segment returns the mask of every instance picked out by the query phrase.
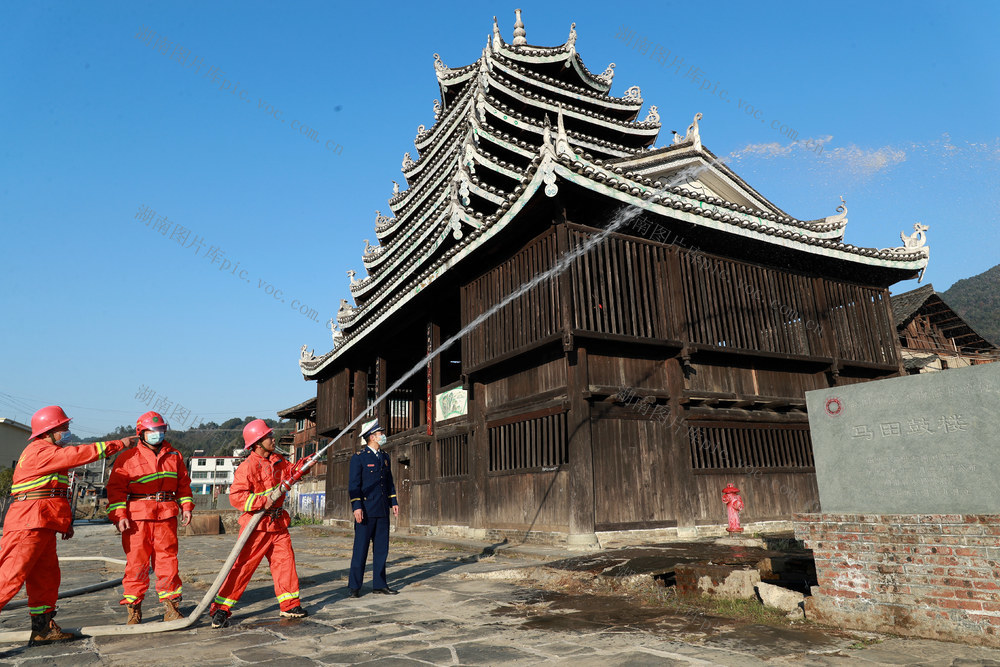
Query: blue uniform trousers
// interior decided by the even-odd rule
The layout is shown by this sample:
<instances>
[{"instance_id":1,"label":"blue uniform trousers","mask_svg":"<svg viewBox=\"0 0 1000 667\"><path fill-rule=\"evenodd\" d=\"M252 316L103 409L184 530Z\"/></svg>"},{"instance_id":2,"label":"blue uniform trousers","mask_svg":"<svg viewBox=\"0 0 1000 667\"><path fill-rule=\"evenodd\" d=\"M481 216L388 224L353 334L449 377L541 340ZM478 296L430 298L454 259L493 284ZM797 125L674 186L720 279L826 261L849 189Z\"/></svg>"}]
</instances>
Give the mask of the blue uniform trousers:
<instances>
[{"instance_id":1,"label":"blue uniform trousers","mask_svg":"<svg viewBox=\"0 0 1000 667\"><path fill-rule=\"evenodd\" d=\"M365 568L368 556L369 543L373 544L373 589L379 589L388 587L386 579L386 564L388 553L390 520L390 516L370 517L366 513L362 522L354 524L355 532L354 544L349 577L349 588L360 590L363 581Z\"/></svg>"}]
</instances>

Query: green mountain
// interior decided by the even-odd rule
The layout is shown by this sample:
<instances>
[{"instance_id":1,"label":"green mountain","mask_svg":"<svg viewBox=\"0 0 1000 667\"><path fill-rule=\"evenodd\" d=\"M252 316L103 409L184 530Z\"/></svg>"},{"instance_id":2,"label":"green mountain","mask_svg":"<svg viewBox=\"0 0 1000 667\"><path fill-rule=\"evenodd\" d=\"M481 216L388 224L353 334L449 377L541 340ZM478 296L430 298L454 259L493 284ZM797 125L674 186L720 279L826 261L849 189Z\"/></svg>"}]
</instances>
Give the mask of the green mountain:
<instances>
[{"instance_id":1,"label":"green mountain","mask_svg":"<svg viewBox=\"0 0 1000 667\"><path fill-rule=\"evenodd\" d=\"M955 282L948 290L942 293L942 297L975 331L994 344L1000 345L1000 264L980 274Z\"/></svg>"},{"instance_id":2,"label":"green mountain","mask_svg":"<svg viewBox=\"0 0 1000 667\"><path fill-rule=\"evenodd\" d=\"M234 449L243 449L242 428L256 417L248 416L242 419L234 418L219 424L213 422L203 423L183 431L168 431L167 440L171 445L182 452L187 459L196 450L204 450L206 456L231 456ZM112 432L96 438L88 438L86 442L118 439L130 435L135 435L135 425L123 425ZM272 419L264 419L265 423L274 430L276 438L292 432L293 423L287 422L283 423ZM72 441L80 441L75 436Z\"/></svg>"}]
</instances>

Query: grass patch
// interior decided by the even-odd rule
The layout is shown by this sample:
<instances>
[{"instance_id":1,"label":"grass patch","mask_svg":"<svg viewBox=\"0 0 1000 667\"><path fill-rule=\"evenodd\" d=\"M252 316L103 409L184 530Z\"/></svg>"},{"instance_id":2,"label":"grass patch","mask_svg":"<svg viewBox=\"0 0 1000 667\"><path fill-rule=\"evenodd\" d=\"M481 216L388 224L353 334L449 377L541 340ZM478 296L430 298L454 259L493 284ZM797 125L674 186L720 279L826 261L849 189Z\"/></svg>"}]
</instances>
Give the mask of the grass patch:
<instances>
[{"instance_id":1,"label":"grass patch","mask_svg":"<svg viewBox=\"0 0 1000 667\"><path fill-rule=\"evenodd\" d=\"M315 525L321 525L324 523L322 519L307 516L295 515L290 522L289 527Z\"/></svg>"},{"instance_id":2,"label":"grass patch","mask_svg":"<svg viewBox=\"0 0 1000 667\"><path fill-rule=\"evenodd\" d=\"M752 624L779 625L788 625L784 612L764 606L757 599L730 599L701 596L700 601L708 607L708 612L714 615L732 618Z\"/></svg>"},{"instance_id":3,"label":"grass patch","mask_svg":"<svg viewBox=\"0 0 1000 667\"><path fill-rule=\"evenodd\" d=\"M590 583L577 577L564 579L555 585L549 584L544 587L570 594L580 594L585 593L629 598L631 602L637 605L662 608L681 616L696 617L719 617L747 624L759 624L773 626L788 626L790 622L782 611L766 607L758 599L730 599L707 596L680 596L675 588L664 586L661 581L639 577L599 577Z\"/></svg>"}]
</instances>

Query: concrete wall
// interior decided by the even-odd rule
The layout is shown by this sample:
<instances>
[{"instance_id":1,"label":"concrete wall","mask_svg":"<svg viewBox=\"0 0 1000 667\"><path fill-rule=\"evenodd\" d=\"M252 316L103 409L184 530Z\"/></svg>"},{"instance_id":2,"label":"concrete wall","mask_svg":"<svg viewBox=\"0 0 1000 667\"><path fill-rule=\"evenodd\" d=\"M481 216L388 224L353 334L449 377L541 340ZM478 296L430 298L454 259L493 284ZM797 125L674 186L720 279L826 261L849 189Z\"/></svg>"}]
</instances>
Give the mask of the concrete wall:
<instances>
[{"instance_id":1,"label":"concrete wall","mask_svg":"<svg viewBox=\"0 0 1000 667\"><path fill-rule=\"evenodd\" d=\"M845 627L1000 647L1000 515L923 514L919 515L833 514L798 514L794 516L796 536L813 550L819 583L805 603L806 618Z\"/></svg>"}]
</instances>

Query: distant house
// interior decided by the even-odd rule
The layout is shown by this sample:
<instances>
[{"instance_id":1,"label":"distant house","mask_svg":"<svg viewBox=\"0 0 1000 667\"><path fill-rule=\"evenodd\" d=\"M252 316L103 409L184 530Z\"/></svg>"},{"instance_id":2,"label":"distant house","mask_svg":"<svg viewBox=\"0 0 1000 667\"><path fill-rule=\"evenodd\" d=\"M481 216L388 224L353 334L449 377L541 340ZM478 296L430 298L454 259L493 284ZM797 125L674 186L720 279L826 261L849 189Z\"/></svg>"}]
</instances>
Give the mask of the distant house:
<instances>
[{"instance_id":1,"label":"distant house","mask_svg":"<svg viewBox=\"0 0 1000 667\"><path fill-rule=\"evenodd\" d=\"M191 479L192 490L193 494L215 494L217 489L218 495L227 494L233 481L234 472L243 458L240 450L235 450L233 456L205 456L203 450L196 450L190 461L189 471Z\"/></svg>"},{"instance_id":2,"label":"distant house","mask_svg":"<svg viewBox=\"0 0 1000 667\"><path fill-rule=\"evenodd\" d=\"M316 430L316 398L313 397L295 406L282 410L276 414L281 418L295 421L293 436L283 435L279 447L292 452L291 461L297 461L314 453L327 444L330 438L318 438ZM290 498L298 514L307 514L321 519L325 506L327 466L325 455L323 460L315 465L290 492Z\"/></svg>"},{"instance_id":3,"label":"distant house","mask_svg":"<svg viewBox=\"0 0 1000 667\"><path fill-rule=\"evenodd\" d=\"M0 418L0 469L7 468L13 468L27 444L31 429L27 426L9 418Z\"/></svg>"},{"instance_id":4,"label":"distant house","mask_svg":"<svg viewBox=\"0 0 1000 667\"><path fill-rule=\"evenodd\" d=\"M981 336L950 307L934 289L931 284L890 298L901 349L901 357L906 373L915 374L993 362L1000 359L1000 349Z\"/></svg>"}]
</instances>

